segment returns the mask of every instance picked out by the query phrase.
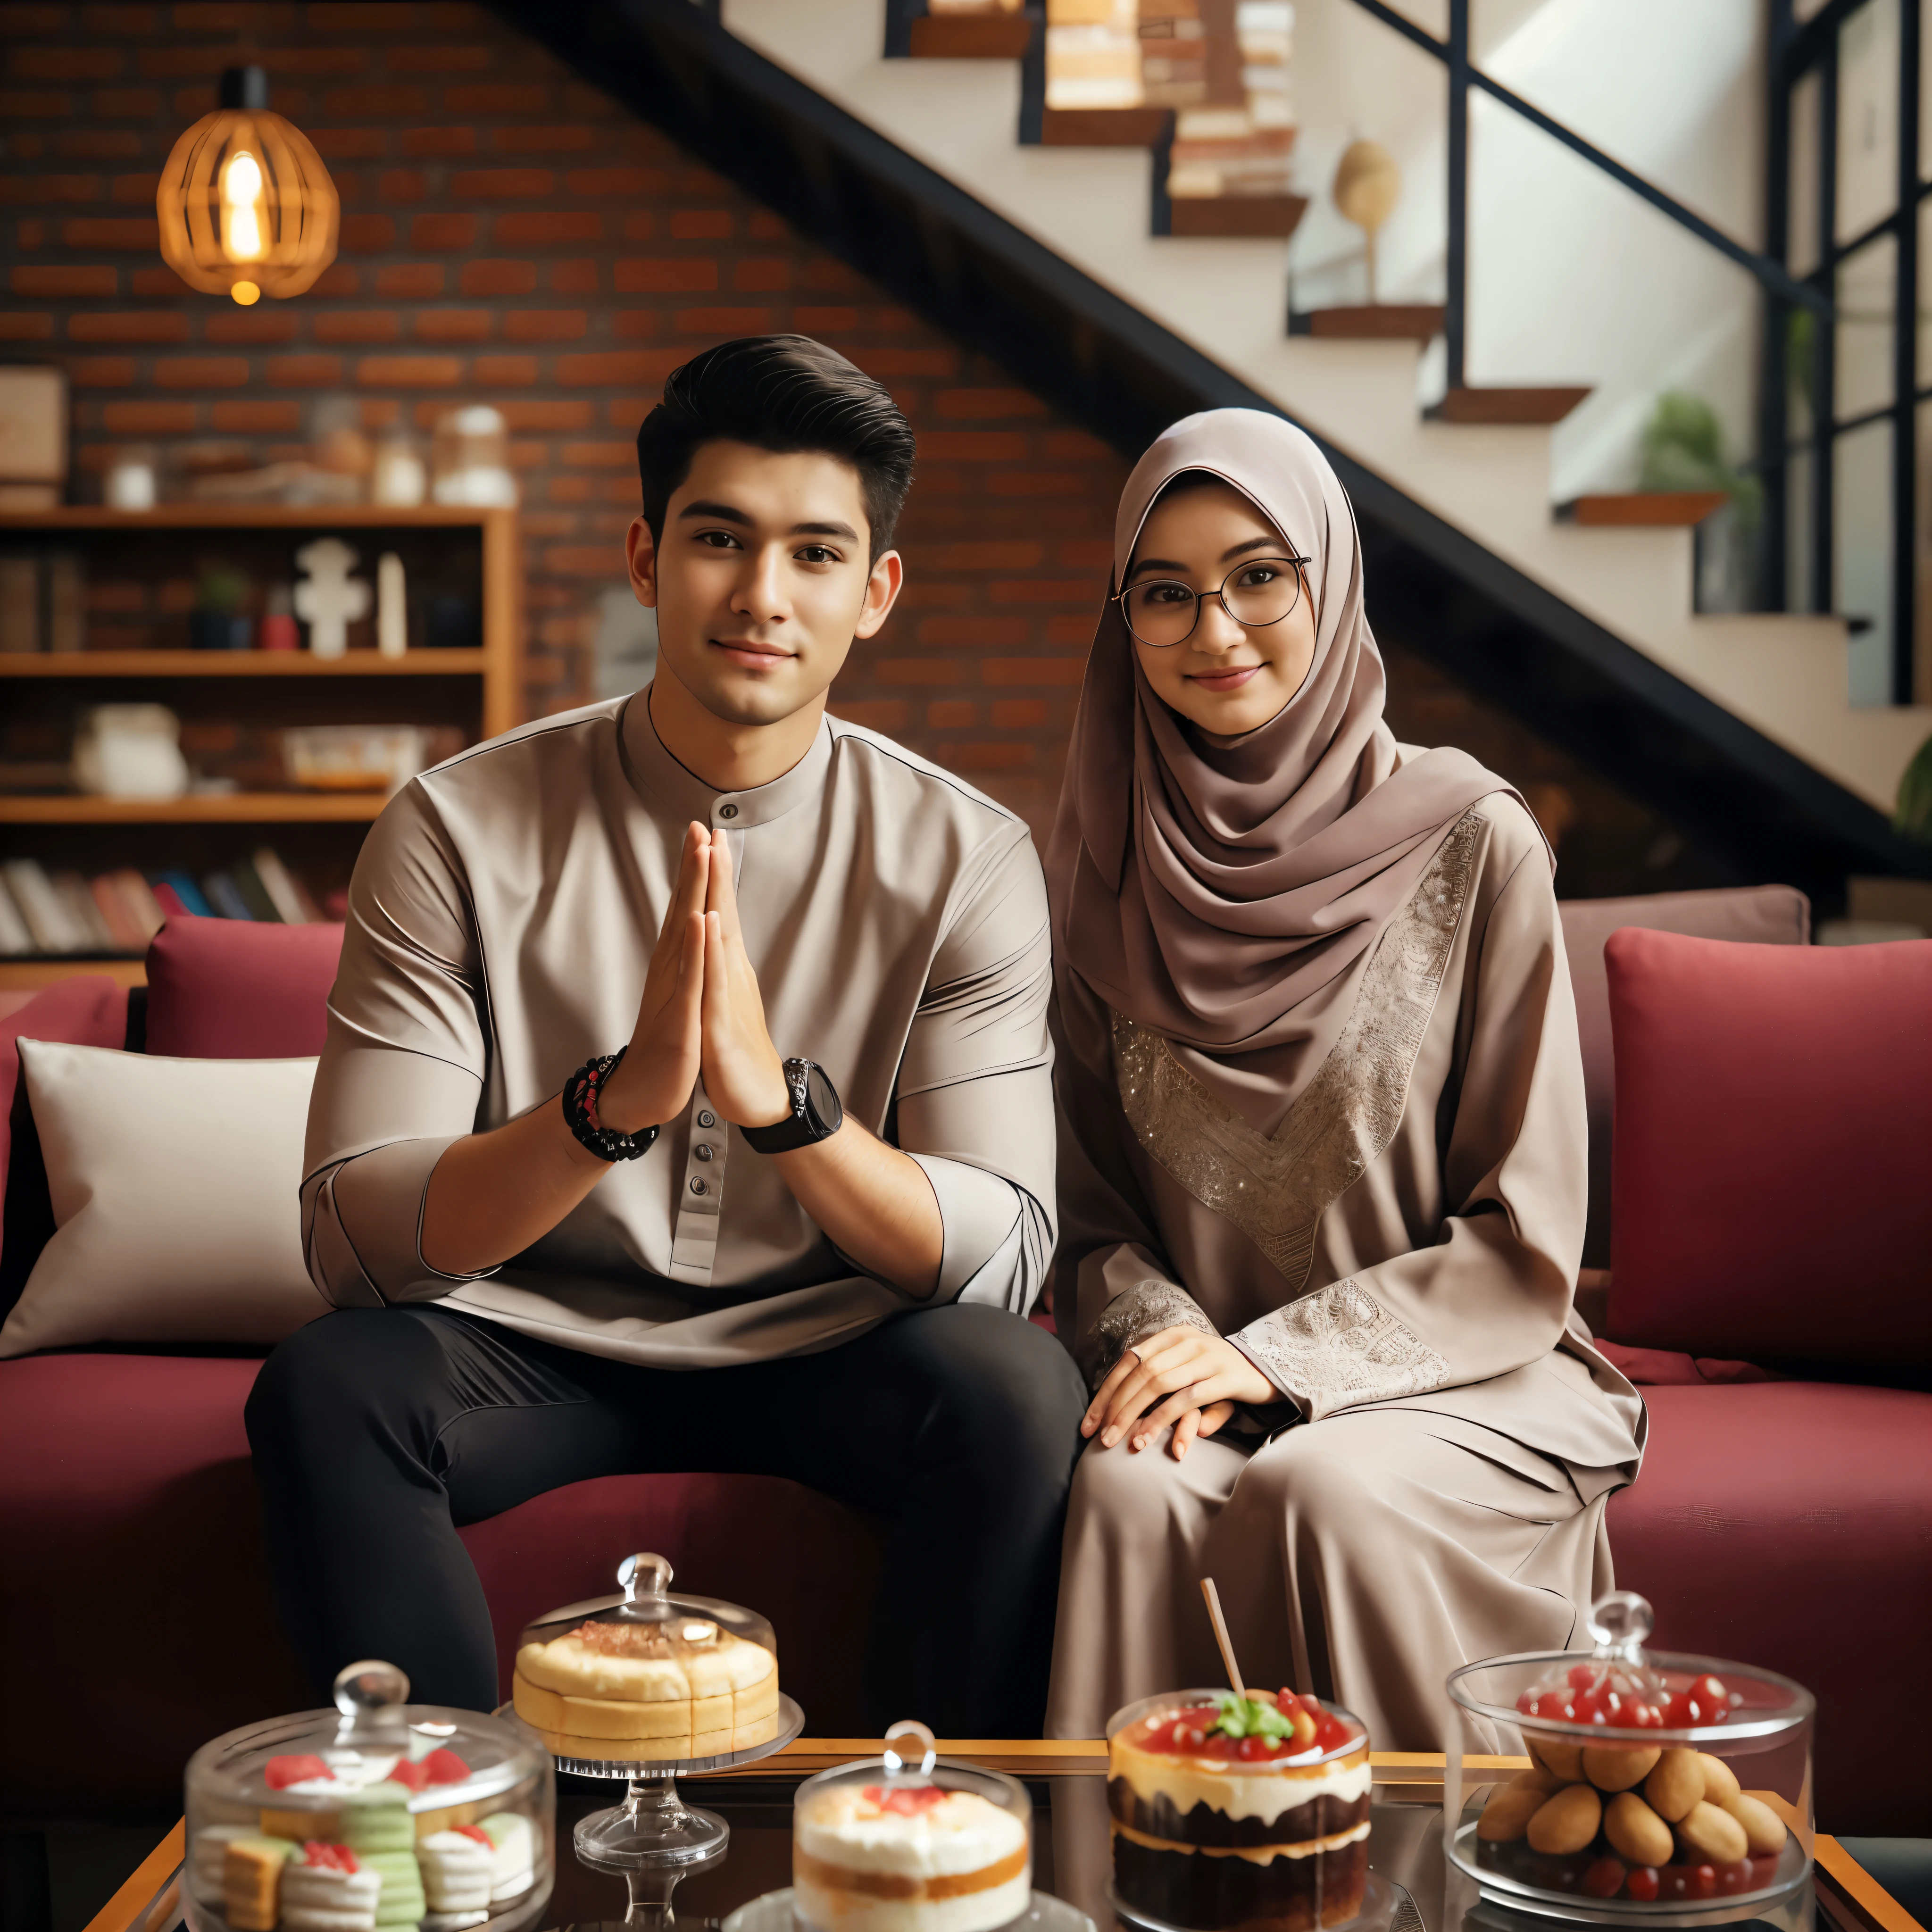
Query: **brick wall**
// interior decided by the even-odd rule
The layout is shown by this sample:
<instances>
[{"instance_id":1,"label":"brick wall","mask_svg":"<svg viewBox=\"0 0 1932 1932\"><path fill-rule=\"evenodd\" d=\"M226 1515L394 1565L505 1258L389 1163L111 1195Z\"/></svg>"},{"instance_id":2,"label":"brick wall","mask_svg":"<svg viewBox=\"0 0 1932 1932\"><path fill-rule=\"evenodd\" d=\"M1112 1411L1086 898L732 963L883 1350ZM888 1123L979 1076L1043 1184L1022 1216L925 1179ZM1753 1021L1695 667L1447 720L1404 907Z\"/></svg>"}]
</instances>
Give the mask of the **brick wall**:
<instances>
[{"instance_id":1,"label":"brick wall","mask_svg":"<svg viewBox=\"0 0 1932 1932\"><path fill-rule=\"evenodd\" d=\"M488 400L508 418L524 506L532 713L568 707L588 692L588 646L598 596L623 582L621 538L639 497L632 438L668 370L712 342L747 332L794 328L820 338L889 384L919 434L920 471L902 530L908 588L882 635L854 652L834 706L963 772L1043 825L1054 792L1125 468L1113 454L622 111L486 11L464 4L1 4L0 261L10 298L0 318L0 354L62 363L74 386L76 500L98 500L100 473L118 443L239 440L263 461L302 453L320 398L354 394L367 427L429 423L457 400ZM307 296L249 308L187 290L158 257L153 205L158 171L182 130L214 106L219 70L247 60L268 70L273 102L316 142L344 203L339 259Z\"/></svg>"}]
</instances>

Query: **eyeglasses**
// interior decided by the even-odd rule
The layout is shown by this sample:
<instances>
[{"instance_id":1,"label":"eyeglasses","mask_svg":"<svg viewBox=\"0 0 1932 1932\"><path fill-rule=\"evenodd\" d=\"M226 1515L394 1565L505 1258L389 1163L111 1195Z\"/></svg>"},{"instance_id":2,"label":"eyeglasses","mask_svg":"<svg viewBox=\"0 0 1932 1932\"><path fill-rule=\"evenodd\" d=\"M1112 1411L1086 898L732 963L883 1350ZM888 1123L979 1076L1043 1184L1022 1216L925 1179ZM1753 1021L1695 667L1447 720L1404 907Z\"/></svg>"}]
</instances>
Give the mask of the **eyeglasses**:
<instances>
[{"instance_id":1,"label":"eyeglasses","mask_svg":"<svg viewBox=\"0 0 1932 1932\"><path fill-rule=\"evenodd\" d=\"M1307 557L1289 555L1247 560L1232 570L1218 589L1202 595L1178 580L1156 579L1135 584L1116 595L1131 633L1141 644L1164 649L1184 643L1194 633L1205 598L1218 598L1229 617L1246 628L1264 628L1282 622L1292 614L1299 600Z\"/></svg>"}]
</instances>

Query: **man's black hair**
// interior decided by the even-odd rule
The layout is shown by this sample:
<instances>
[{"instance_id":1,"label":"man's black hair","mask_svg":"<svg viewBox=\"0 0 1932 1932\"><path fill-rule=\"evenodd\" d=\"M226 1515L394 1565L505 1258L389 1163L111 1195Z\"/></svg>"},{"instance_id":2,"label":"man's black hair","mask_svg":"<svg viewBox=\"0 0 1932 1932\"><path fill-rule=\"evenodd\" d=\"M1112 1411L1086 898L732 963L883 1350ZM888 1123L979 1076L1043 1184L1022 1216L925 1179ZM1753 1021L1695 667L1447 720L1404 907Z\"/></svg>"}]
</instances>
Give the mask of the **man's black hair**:
<instances>
[{"instance_id":1,"label":"man's black hair","mask_svg":"<svg viewBox=\"0 0 1932 1932\"><path fill-rule=\"evenodd\" d=\"M661 542L669 500L688 477L695 452L705 442L728 439L780 454L821 452L853 465L860 475L874 560L890 547L896 521L912 482L916 444L910 425L884 386L829 347L805 335L782 334L736 339L709 350L674 371L665 382L662 402L646 416L636 438L645 518L656 542Z\"/></svg>"}]
</instances>

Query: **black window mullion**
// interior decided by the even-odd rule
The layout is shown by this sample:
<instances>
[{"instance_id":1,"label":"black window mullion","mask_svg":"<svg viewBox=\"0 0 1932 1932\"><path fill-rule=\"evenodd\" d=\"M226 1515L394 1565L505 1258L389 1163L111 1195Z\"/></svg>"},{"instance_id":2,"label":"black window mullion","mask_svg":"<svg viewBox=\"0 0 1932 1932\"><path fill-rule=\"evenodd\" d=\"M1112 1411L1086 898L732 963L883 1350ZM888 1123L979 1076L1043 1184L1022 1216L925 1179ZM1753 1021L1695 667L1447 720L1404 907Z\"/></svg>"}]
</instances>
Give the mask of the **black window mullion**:
<instances>
[{"instance_id":1,"label":"black window mullion","mask_svg":"<svg viewBox=\"0 0 1932 1932\"><path fill-rule=\"evenodd\" d=\"M1894 704L1910 704L1914 698L1917 592L1916 394L1918 386L1916 347L1918 247L1918 168L1920 133L1921 10L1913 0L1902 0L1900 7L1900 90L1898 126L1894 360L1892 623L1890 694Z\"/></svg>"},{"instance_id":2,"label":"black window mullion","mask_svg":"<svg viewBox=\"0 0 1932 1932\"><path fill-rule=\"evenodd\" d=\"M1827 614L1833 609L1835 586L1833 422L1835 413L1836 277L1829 286L1834 307L1834 319L1816 325L1811 374L1813 446L1811 603L1814 611ZM1831 261L1835 239L1838 85L1838 41L1835 31L1826 43L1818 65L1818 254L1821 262Z\"/></svg>"}]
</instances>

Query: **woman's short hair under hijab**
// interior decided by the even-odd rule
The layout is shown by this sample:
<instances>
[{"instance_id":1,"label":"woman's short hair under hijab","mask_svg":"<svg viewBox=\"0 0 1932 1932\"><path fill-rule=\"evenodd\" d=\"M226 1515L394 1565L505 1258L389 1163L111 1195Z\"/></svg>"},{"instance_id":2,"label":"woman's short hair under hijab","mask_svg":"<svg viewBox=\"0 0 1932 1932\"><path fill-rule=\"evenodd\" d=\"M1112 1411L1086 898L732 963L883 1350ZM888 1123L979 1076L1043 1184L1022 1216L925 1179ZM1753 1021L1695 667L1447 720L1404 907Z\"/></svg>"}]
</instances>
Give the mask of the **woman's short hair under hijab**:
<instances>
[{"instance_id":1,"label":"woman's short hair under hijab","mask_svg":"<svg viewBox=\"0 0 1932 1932\"><path fill-rule=\"evenodd\" d=\"M802 334L782 334L736 339L707 350L674 371L665 382L662 402L646 416L636 438L645 521L660 541L669 500L688 476L697 448L711 440L734 440L778 454L818 452L850 464L860 473L874 560L888 548L912 479L916 446L910 426L884 387L832 350Z\"/></svg>"}]
</instances>

